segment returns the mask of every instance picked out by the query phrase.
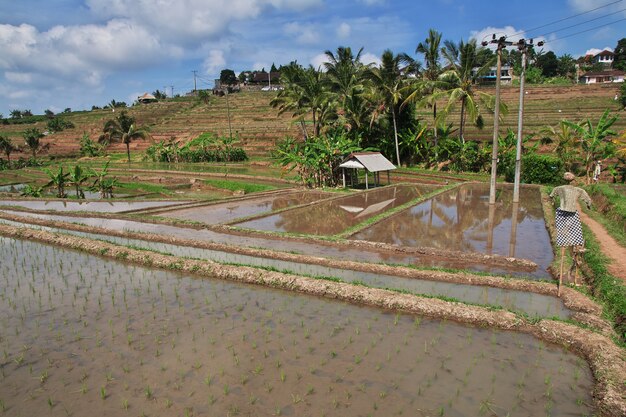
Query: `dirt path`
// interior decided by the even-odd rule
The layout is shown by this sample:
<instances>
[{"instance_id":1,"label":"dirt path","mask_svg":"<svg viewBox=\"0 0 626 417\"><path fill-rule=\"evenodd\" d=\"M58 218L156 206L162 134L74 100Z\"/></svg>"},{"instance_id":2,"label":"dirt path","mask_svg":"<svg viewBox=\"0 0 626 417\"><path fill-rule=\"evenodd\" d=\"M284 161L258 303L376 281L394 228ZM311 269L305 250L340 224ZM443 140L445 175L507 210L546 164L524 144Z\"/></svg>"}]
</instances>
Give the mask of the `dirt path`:
<instances>
[{"instance_id":1,"label":"dirt path","mask_svg":"<svg viewBox=\"0 0 626 417\"><path fill-rule=\"evenodd\" d=\"M608 266L609 272L613 275L620 278L626 282L626 248L622 247L613 237L608 234L604 227L581 210L579 212L581 219L592 231L598 240L603 253L613 261Z\"/></svg>"}]
</instances>

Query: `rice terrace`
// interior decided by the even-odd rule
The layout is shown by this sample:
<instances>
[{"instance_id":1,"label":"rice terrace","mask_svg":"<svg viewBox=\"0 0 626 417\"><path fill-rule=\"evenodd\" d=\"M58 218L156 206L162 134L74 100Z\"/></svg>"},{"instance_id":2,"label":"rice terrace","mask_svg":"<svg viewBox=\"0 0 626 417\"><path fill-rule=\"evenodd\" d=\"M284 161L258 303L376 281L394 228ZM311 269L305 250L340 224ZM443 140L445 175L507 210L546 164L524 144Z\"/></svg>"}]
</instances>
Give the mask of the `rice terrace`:
<instances>
[{"instance_id":1,"label":"rice terrace","mask_svg":"<svg viewBox=\"0 0 626 417\"><path fill-rule=\"evenodd\" d=\"M0 60L8 115L0 120L0 415L26 416L626 416L626 38L610 38L618 46L574 57L562 39L605 28L625 28L607 18L623 17L622 1L552 12L521 24L535 29L484 34L474 29L458 43L435 29L415 28L414 52L407 54L383 48L377 55L347 46L332 47L304 65L295 49L285 49L270 70L212 49L202 71L192 70L194 84L176 93L132 80L162 71L157 58L149 72L139 64L123 68L127 93L140 85L148 90L127 103L113 99L105 105L58 110L57 100L34 114L10 87L30 80L29 70L7 45L20 45L18 12L0 28L0 43L12 59ZM136 42L150 50L150 41L124 31L143 22L124 13L148 13L152 0L136 5L123 1L109 10L94 0L79 6L105 21L44 31L33 19L20 26L53 50L59 38L72 45L67 31L123 25L116 45L104 43L121 54ZM260 15L280 20L274 12L296 20L282 29L304 48L302 9L317 17L315 9L277 4L258 6ZM195 41L165 24L153 35L175 61ZM241 22L255 22L258 15L230 17L207 2L209 21L219 15L231 31L245 38ZM358 34L356 23L344 23L333 42ZM358 7L390 11L388 3L362 2ZM118 79L113 65L101 80ZM178 19L170 5L157 10ZM32 105L49 96L44 90Z\"/></svg>"}]
</instances>

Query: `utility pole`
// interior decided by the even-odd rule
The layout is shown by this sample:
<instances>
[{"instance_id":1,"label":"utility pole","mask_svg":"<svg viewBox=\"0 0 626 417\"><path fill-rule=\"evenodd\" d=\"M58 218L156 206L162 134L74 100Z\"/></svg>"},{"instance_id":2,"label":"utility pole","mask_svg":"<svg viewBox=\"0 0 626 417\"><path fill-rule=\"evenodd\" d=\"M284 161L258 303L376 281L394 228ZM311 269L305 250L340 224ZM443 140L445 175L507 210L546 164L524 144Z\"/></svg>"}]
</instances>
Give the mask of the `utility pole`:
<instances>
[{"instance_id":1,"label":"utility pole","mask_svg":"<svg viewBox=\"0 0 626 417\"><path fill-rule=\"evenodd\" d=\"M194 78L194 94L197 90L196 78L197 70L192 70L192 71Z\"/></svg>"},{"instance_id":2,"label":"utility pole","mask_svg":"<svg viewBox=\"0 0 626 417\"><path fill-rule=\"evenodd\" d=\"M171 98L174 98L174 86L172 85L170 86L171 90Z\"/></svg>"},{"instance_id":3,"label":"utility pole","mask_svg":"<svg viewBox=\"0 0 626 417\"><path fill-rule=\"evenodd\" d=\"M527 51L533 48L533 42L532 38L528 43L523 39L520 39L518 43L518 48L522 54L522 71L520 75L520 91L519 104L518 127L518 131L516 147L516 158L514 184L513 203L519 203L519 194L521 174L521 162L523 119L524 107L525 89L524 91L525 83L525 77L527 61ZM538 42L538 46L543 46L543 41Z\"/></svg>"},{"instance_id":4,"label":"utility pole","mask_svg":"<svg viewBox=\"0 0 626 417\"><path fill-rule=\"evenodd\" d=\"M497 173L498 151L499 115L500 117L500 95L501 73L501 62L502 50L507 46L512 45L512 42L505 41L507 37L503 36L497 39L495 34L493 34L491 42L482 42L485 47L488 43L497 44L497 64L495 101L494 118L494 127L492 149L492 160L490 184L489 204L494 206L496 198L496 181Z\"/></svg>"}]
</instances>

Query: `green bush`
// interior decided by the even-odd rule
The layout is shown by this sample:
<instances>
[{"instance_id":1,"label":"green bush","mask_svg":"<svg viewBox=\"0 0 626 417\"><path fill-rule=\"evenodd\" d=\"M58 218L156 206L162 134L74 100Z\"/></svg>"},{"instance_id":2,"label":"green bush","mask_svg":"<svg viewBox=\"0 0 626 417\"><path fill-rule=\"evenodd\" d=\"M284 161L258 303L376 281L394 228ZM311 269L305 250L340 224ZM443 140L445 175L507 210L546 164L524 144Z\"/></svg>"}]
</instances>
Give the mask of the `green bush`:
<instances>
[{"instance_id":1,"label":"green bush","mask_svg":"<svg viewBox=\"0 0 626 417\"><path fill-rule=\"evenodd\" d=\"M102 144L95 142L85 133L80 140L80 154L83 156L93 157L105 155L104 154L105 147Z\"/></svg>"},{"instance_id":2,"label":"green bush","mask_svg":"<svg viewBox=\"0 0 626 417\"><path fill-rule=\"evenodd\" d=\"M561 184L564 171L563 161L559 158L548 155L542 155L534 153L530 153L522 157L521 182L528 184ZM514 182L515 159L514 155L507 155L502 162L502 169L501 173L505 175L505 180L509 182Z\"/></svg>"},{"instance_id":3,"label":"green bush","mask_svg":"<svg viewBox=\"0 0 626 417\"><path fill-rule=\"evenodd\" d=\"M626 108L626 82L624 82L621 87L620 90L620 102L622 106Z\"/></svg>"},{"instance_id":4,"label":"green bush","mask_svg":"<svg viewBox=\"0 0 626 417\"><path fill-rule=\"evenodd\" d=\"M48 119L47 127L50 132L59 132L64 130L65 129L70 129L75 127L75 125L70 121L68 121L60 117L55 117L49 120Z\"/></svg>"}]
</instances>

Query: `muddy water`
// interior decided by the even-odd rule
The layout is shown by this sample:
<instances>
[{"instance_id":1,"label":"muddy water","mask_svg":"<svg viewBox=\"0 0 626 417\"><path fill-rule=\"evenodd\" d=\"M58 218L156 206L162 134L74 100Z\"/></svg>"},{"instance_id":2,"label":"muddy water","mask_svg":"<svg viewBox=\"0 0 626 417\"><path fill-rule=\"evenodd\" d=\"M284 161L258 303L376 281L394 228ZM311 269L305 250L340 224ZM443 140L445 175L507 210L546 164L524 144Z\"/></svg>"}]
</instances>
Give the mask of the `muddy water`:
<instances>
[{"instance_id":1,"label":"muddy water","mask_svg":"<svg viewBox=\"0 0 626 417\"><path fill-rule=\"evenodd\" d=\"M320 235L332 235L340 233L348 228L364 221L371 217L403 204L433 190L433 187L415 185L405 186L391 186L377 189L342 198L324 202L311 206L297 209L237 224L240 227L259 230Z\"/></svg>"},{"instance_id":2,"label":"muddy water","mask_svg":"<svg viewBox=\"0 0 626 417\"><path fill-rule=\"evenodd\" d=\"M97 201L92 201L88 202L82 201L60 201L56 200L52 201L32 200L0 200L0 206L17 206L35 210L72 211L87 211L109 213L120 213L133 210L137 210L149 208L164 207L185 203L185 201L143 201L123 202L117 201L113 202Z\"/></svg>"},{"instance_id":3,"label":"muddy water","mask_svg":"<svg viewBox=\"0 0 626 417\"><path fill-rule=\"evenodd\" d=\"M491 214L488 202L489 192L489 184L466 184L421 203L402 213L377 224L352 236L352 239L382 242L412 247L421 246L517 257L535 261L545 272L554 258L548 232L545 226L539 189L521 187L519 207L512 205L512 187L504 186L499 187L496 204Z\"/></svg>"},{"instance_id":4,"label":"muddy water","mask_svg":"<svg viewBox=\"0 0 626 417\"><path fill-rule=\"evenodd\" d=\"M199 230L188 228L118 219L86 218L51 214L39 214L6 210L1 210L10 214L25 217L73 223L113 230L138 232L170 236L178 238L204 241L256 248L267 248L272 250L362 262L410 265L426 267L433 267L454 268L505 274L533 279L543 279L551 277L546 271L539 269L532 271L519 271L512 268L508 269L465 260L435 258L427 255L394 253L364 248L336 247L325 244L323 242L315 243L290 240L281 240L250 236L241 236L204 229Z\"/></svg>"},{"instance_id":5,"label":"muddy water","mask_svg":"<svg viewBox=\"0 0 626 417\"><path fill-rule=\"evenodd\" d=\"M30 242L0 238L0 325L4 355L0 393L7 415L86 415L95 416L160 415L340 416L443 415L591 415L594 411L591 405L592 378L586 362L562 349L543 344L529 335L462 326L450 322L429 320L269 289L208 279L193 279L170 272L133 267L87 255Z\"/></svg>"},{"instance_id":6,"label":"muddy water","mask_svg":"<svg viewBox=\"0 0 626 417\"><path fill-rule=\"evenodd\" d=\"M22 190L26 187L26 184L22 183L17 183L19 184L0 185L0 192L15 193L16 193Z\"/></svg>"},{"instance_id":7,"label":"muddy water","mask_svg":"<svg viewBox=\"0 0 626 417\"><path fill-rule=\"evenodd\" d=\"M217 224L232 221L236 219L282 209L289 207L313 202L331 196L331 193L314 192L302 192L272 195L267 197L243 200L231 201L223 203L170 211L157 214L161 216L201 222L209 224Z\"/></svg>"},{"instance_id":8,"label":"muddy water","mask_svg":"<svg viewBox=\"0 0 626 417\"><path fill-rule=\"evenodd\" d=\"M308 276L337 278L345 282L356 282L365 284L371 287L396 289L429 296L443 296L457 299L464 302L502 307L512 311L522 312L532 316L570 318L571 311L565 307L559 298L526 292L481 286L449 283L406 278L390 275L378 274L279 260L183 246L83 232L18 223L0 219L0 224L8 224L14 226L27 226L36 229L62 233L160 252L188 258L212 260L220 263L268 267L285 272Z\"/></svg>"}]
</instances>

